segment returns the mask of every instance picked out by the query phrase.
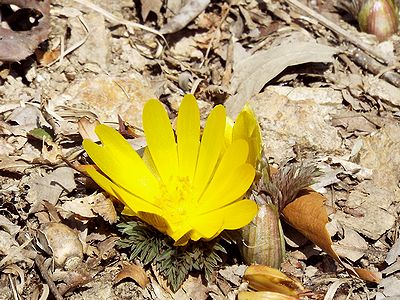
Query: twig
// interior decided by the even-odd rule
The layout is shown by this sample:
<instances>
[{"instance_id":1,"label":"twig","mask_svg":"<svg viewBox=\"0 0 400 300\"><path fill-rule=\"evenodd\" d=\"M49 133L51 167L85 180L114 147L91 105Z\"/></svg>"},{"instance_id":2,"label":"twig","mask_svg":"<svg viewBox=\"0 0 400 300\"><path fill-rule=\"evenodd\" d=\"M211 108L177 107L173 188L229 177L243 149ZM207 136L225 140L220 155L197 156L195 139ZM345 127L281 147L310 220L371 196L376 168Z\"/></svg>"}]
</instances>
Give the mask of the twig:
<instances>
[{"instance_id":1,"label":"twig","mask_svg":"<svg viewBox=\"0 0 400 300\"><path fill-rule=\"evenodd\" d=\"M211 50L212 46L213 43L216 37L217 33L220 29L222 25L225 21L227 17L229 14L231 7L232 4L230 2L228 7L222 16L220 21L217 26L209 43L205 54L203 59L199 67L201 68L205 63Z\"/></svg>"},{"instance_id":2,"label":"twig","mask_svg":"<svg viewBox=\"0 0 400 300\"><path fill-rule=\"evenodd\" d=\"M351 47L350 54L355 63L365 69L370 71L370 72L378 77L382 77L383 79L397 87L400 87L400 74L391 70L399 67L398 63L392 66L388 67L381 64L355 47Z\"/></svg>"},{"instance_id":3,"label":"twig","mask_svg":"<svg viewBox=\"0 0 400 300\"><path fill-rule=\"evenodd\" d=\"M39 253L35 258L35 263L41 275L48 285L49 288L51 292L56 300L63 300L63 297L59 292L54 282L49 275L47 270L44 266L44 259Z\"/></svg>"},{"instance_id":4,"label":"twig","mask_svg":"<svg viewBox=\"0 0 400 300\"><path fill-rule=\"evenodd\" d=\"M86 32L86 34L84 38L65 50L64 47L64 38L61 38L61 51L59 57L45 66L49 67L59 61L60 65L61 65L63 58L67 55L83 45L87 40L90 34L90 32L89 28L87 24L82 16L79 16L78 18L83 26Z\"/></svg>"},{"instance_id":5,"label":"twig","mask_svg":"<svg viewBox=\"0 0 400 300\"><path fill-rule=\"evenodd\" d=\"M383 55L383 54L377 51L368 45L362 42L353 35L325 17L320 14L314 10L303 4L297 0L285 0L289 5L305 13L316 20L321 24L338 34L344 38L351 43L363 50L385 64L389 64L389 62Z\"/></svg>"},{"instance_id":6,"label":"twig","mask_svg":"<svg viewBox=\"0 0 400 300\"><path fill-rule=\"evenodd\" d=\"M10 275L12 274L8 274L8 278L11 286L11 288L13 295L14 300L19 300L20 298L15 287L12 276Z\"/></svg>"}]
</instances>

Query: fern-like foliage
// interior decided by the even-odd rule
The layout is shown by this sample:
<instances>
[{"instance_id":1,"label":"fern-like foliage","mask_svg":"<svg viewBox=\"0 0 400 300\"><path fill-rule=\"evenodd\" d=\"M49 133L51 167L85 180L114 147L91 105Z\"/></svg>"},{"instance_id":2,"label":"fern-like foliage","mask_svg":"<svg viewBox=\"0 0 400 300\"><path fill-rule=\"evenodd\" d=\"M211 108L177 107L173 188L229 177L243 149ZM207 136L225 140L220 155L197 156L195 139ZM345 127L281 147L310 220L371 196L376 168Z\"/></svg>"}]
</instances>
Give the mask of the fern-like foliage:
<instances>
[{"instance_id":1,"label":"fern-like foliage","mask_svg":"<svg viewBox=\"0 0 400 300\"><path fill-rule=\"evenodd\" d=\"M144 223L138 220L124 222L116 225L123 236L116 244L121 248L130 249L130 260L137 258L145 265L153 264L167 281L173 291L177 291L192 270L202 271L208 281L212 273L222 261L220 254L227 252L221 243L221 239L216 239L206 242L201 241L195 242L190 242L185 246L174 246L174 241L169 237L163 234Z\"/></svg>"}]
</instances>

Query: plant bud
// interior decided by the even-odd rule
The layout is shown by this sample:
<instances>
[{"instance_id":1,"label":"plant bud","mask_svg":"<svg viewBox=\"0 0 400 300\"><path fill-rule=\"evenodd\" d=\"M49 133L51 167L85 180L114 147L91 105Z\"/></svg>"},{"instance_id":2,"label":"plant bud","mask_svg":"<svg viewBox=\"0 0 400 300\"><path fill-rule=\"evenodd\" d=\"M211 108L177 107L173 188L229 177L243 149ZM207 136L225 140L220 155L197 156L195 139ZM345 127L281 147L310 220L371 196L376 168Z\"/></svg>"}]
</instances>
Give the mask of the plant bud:
<instances>
[{"instance_id":1,"label":"plant bud","mask_svg":"<svg viewBox=\"0 0 400 300\"><path fill-rule=\"evenodd\" d=\"M393 0L367 0L360 3L357 18L360 28L363 31L375 35L380 42L388 38L398 30L398 8L396 4Z\"/></svg>"},{"instance_id":2,"label":"plant bud","mask_svg":"<svg viewBox=\"0 0 400 300\"><path fill-rule=\"evenodd\" d=\"M259 204L259 209L257 214L251 223L242 229L242 235L243 241L242 248L242 252L244 259L247 264L252 264L254 263L261 264L276 268L279 268L285 252L284 238L277 208L272 204Z\"/></svg>"}]
</instances>

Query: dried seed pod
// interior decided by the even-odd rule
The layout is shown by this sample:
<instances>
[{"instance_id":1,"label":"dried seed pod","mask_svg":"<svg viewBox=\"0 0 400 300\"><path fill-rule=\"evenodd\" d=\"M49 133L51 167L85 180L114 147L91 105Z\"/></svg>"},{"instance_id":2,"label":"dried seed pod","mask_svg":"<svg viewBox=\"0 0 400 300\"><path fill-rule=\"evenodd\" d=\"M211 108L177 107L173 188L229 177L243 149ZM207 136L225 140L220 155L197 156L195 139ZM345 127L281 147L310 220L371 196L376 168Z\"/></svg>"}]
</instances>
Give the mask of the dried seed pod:
<instances>
[{"instance_id":1,"label":"dried seed pod","mask_svg":"<svg viewBox=\"0 0 400 300\"><path fill-rule=\"evenodd\" d=\"M399 13L400 0L394 0L339 0L338 5L339 8L346 10L358 21L360 29L365 32L375 35L379 41L385 40L398 31Z\"/></svg>"},{"instance_id":2,"label":"dried seed pod","mask_svg":"<svg viewBox=\"0 0 400 300\"><path fill-rule=\"evenodd\" d=\"M269 266L279 268L285 252L285 247L282 229L277 208L272 204L259 204L259 209L257 214L251 223L242 229L242 239L243 237L242 253L246 263L249 264L255 263Z\"/></svg>"},{"instance_id":3,"label":"dried seed pod","mask_svg":"<svg viewBox=\"0 0 400 300\"><path fill-rule=\"evenodd\" d=\"M366 0L362 1L358 1L357 6L357 19L361 30L365 32L370 33L375 35L379 41L385 40L398 31L398 9L397 4L392 0Z\"/></svg>"},{"instance_id":4,"label":"dried seed pod","mask_svg":"<svg viewBox=\"0 0 400 300\"><path fill-rule=\"evenodd\" d=\"M247 268L244 275L244 279L249 282L249 287L257 292L240 292L237 299L257 299L280 300L293 300L300 299L300 295L304 293L305 290L301 283L296 280L290 278L283 273L276 269L261 265L252 265Z\"/></svg>"},{"instance_id":5,"label":"dried seed pod","mask_svg":"<svg viewBox=\"0 0 400 300\"><path fill-rule=\"evenodd\" d=\"M83 247L75 231L61 223L50 222L43 225L37 233L38 240L44 251L53 256L54 261L56 265L65 268L67 271L75 268L82 262L83 256Z\"/></svg>"}]
</instances>

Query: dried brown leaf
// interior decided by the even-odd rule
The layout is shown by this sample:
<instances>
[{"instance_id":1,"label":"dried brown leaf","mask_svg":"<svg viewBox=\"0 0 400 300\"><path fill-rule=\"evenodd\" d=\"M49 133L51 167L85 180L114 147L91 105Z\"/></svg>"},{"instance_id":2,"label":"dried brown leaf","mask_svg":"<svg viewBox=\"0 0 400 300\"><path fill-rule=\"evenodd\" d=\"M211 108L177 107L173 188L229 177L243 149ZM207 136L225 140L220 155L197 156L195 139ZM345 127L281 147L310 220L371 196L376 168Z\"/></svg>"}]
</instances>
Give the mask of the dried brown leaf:
<instances>
[{"instance_id":1,"label":"dried brown leaf","mask_svg":"<svg viewBox=\"0 0 400 300\"><path fill-rule=\"evenodd\" d=\"M381 272L378 272L370 270L363 268L354 268L354 270L360 278L364 280L365 281L371 282L378 283L382 280L382 276Z\"/></svg>"},{"instance_id":2,"label":"dried brown leaf","mask_svg":"<svg viewBox=\"0 0 400 300\"><path fill-rule=\"evenodd\" d=\"M113 203L110 198L105 197L103 194L97 194L95 198L94 197L94 202L92 206L92 210L96 213L100 215L103 219L107 221L111 224L115 223L117 220L117 214L114 207Z\"/></svg>"},{"instance_id":3,"label":"dried brown leaf","mask_svg":"<svg viewBox=\"0 0 400 300\"><path fill-rule=\"evenodd\" d=\"M80 118L78 122L78 130L83 139L88 139L93 141L94 142L98 142L99 140L98 136L96 135L95 130L96 126L100 124L101 123L97 120L91 120L87 118Z\"/></svg>"},{"instance_id":4,"label":"dried brown leaf","mask_svg":"<svg viewBox=\"0 0 400 300\"><path fill-rule=\"evenodd\" d=\"M287 223L288 223L317 245L337 261L340 261L339 257L332 248L332 241L329 233L326 228L326 224L328 223L328 216L324 205L326 200L326 198L310 188L308 188L301 191L295 200L286 206L283 210L283 215Z\"/></svg>"},{"instance_id":5,"label":"dried brown leaf","mask_svg":"<svg viewBox=\"0 0 400 300\"><path fill-rule=\"evenodd\" d=\"M361 268L354 268L350 265L342 261L332 247L332 241L329 233L326 228L326 224L328 223L328 216L324 204L327 198L310 188L308 188L301 191L297 198L283 209L283 215L287 223L289 224L318 246L334 259L345 267L350 274L357 276L366 281L373 282L379 282L381 278L381 273Z\"/></svg>"},{"instance_id":6,"label":"dried brown leaf","mask_svg":"<svg viewBox=\"0 0 400 300\"><path fill-rule=\"evenodd\" d=\"M335 48L311 42L299 42L291 44L282 44L276 47L272 47L267 50L260 51L250 56L242 55L235 55L238 57L245 58L234 63L234 71L231 83L231 88L235 94L226 102L227 113L233 120L242 109L247 101L261 91L265 84L266 84L289 66L313 62L320 62L327 63L333 61L333 55L339 51Z\"/></svg>"},{"instance_id":7,"label":"dried brown leaf","mask_svg":"<svg viewBox=\"0 0 400 300\"><path fill-rule=\"evenodd\" d=\"M168 22L160 31L163 34L168 34L177 32L182 29L186 26L202 12L206 9L210 2L210 0L191 0L186 3L186 5L182 7L178 14L171 18Z\"/></svg>"},{"instance_id":8,"label":"dried brown leaf","mask_svg":"<svg viewBox=\"0 0 400 300\"><path fill-rule=\"evenodd\" d=\"M151 11L158 15L160 12L161 7L162 9L163 1L161 0L142 0L141 3L141 14L143 21L146 21L147 17L150 12Z\"/></svg>"},{"instance_id":9,"label":"dried brown leaf","mask_svg":"<svg viewBox=\"0 0 400 300\"><path fill-rule=\"evenodd\" d=\"M130 263L125 263L122 268L120 272L118 273L114 279L115 283L119 283L122 280L127 278L131 278L132 279L139 284L140 287L144 289L149 282L149 279L146 274L143 268L137 265Z\"/></svg>"},{"instance_id":10,"label":"dried brown leaf","mask_svg":"<svg viewBox=\"0 0 400 300\"><path fill-rule=\"evenodd\" d=\"M2 0L1 4L14 4L21 8L27 8L39 12L42 16L39 22L39 24L28 31L15 31L6 28L0 27L0 61L19 61L27 57L32 54L39 44L46 40L50 31L50 1L48 0L39 1L33 0Z\"/></svg>"}]
</instances>

